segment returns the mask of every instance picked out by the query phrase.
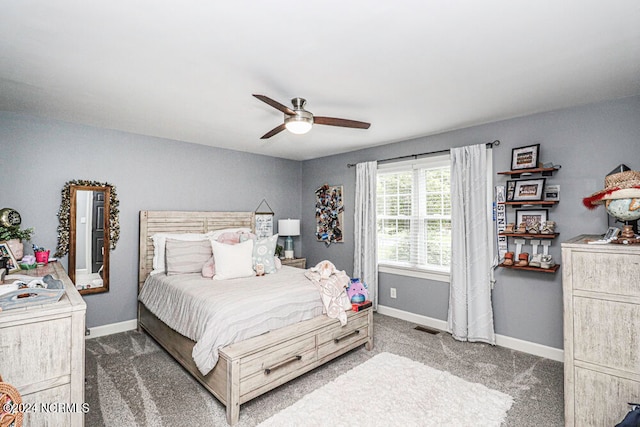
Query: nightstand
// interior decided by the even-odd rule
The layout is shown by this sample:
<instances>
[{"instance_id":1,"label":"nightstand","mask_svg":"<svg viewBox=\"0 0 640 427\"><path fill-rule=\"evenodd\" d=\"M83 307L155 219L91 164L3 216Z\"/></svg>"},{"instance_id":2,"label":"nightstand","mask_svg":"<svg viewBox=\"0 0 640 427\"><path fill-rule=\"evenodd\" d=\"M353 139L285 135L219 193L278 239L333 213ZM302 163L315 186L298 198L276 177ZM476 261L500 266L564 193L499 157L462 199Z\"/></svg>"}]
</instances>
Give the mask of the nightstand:
<instances>
[{"instance_id":1,"label":"nightstand","mask_svg":"<svg viewBox=\"0 0 640 427\"><path fill-rule=\"evenodd\" d=\"M283 265L304 269L306 269L306 258L296 258L292 259L281 259L281 261L282 265Z\"/></svg>"}]
</instances>

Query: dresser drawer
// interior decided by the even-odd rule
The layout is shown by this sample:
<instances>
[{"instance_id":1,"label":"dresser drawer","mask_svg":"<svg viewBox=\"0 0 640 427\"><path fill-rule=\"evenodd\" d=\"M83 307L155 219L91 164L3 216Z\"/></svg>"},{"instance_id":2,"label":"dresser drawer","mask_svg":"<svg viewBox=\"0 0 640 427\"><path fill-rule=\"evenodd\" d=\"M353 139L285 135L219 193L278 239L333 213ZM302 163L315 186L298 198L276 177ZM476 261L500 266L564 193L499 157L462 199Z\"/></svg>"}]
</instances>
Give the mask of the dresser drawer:
<instances>
[{"instance_id":1,"label":"dresser drawer","mask_svg":"<svg viewBox=\"0 0 640 427\"><path fill-rule=\"evenodd\" d=\"M240 374L241 378L240 395L244 395L254 390L289 374L317 360L316 355L316 339L313 337L301 337L264 350L245 358L240 361Z\"/></svg>"},{"instance_id":2,"label":"dresser drawer","mask_svg":"<svg viewBox=\"0 0 640 427\"><path fill-rule=\"evenodd\" d=\"M614 294L636 296L640 296L640 286L637 278L628 273L640 270L640 255L603 252L593 252L571 251L572 275L574 279L572 283L573 289L592 291Z\"/></svg>"},{"instance_id":3,"label":"dresser drawer","mask_svg":"<svg viewBox=\"0 0 640 427\"><path fill-rule=\"evenodd\" d=\"M83 408L83 402L71 402L70 389L69 384L48 389L35 393L30 394L22 397L23 403L32 409L24 413L23 427L32 427L67 426L72 425L71 420L72 415L77 418L82 418L88 407Z\"/></svg>"},{"instance_id":4,"label":"dresser drawer","mask_svg":"<svg viewBox=\"0 0 640 427\"><path fill-rule=\"evenodd\" d=\"M640 328L640 305L581 297L574 297L574 359L584 361L621 370L640 374L640 336L638 332Z\"/></svg>"},{"instance_id":5,"label":"dresser drawer","mask_svg":"<svg viewBox=\"0 0 640 427\"><path fill-rule=\"evenodd\" d=\"M32 389L32 384L45 382L52 379L70 375L71 365L71 317L63 317L43 322L33 322L19 325L0 328L0 373L5 381L10 383L20 391L25 387Z\"/></svg>"},{"instance_id":6,"label":"dresser drawer","mask_svg":"<svg viewBox=\"0 0 640 427\"><path fill-rule=\"evenodd\" d=\"M347 325L342 326L338 323L334 326L328 328L318 334L318 359L320 360L329 354L347 347L353 343L367 338L368 334L368 311L365 311L349 319Z\"/></svg>"},{"instance_id":7,"label":"dresser drawer","mask_svg":"<svg viewBox=\"0 0 640 427\"><path fill-rule=\"evenodd\" d=\"M628 402L640 402L640 383L635 381L582 368L576 367L574 371L575 375L575 426L585 427L590 426L613 426L620 422L630 409Z\"/></svg>"}]
</instances>

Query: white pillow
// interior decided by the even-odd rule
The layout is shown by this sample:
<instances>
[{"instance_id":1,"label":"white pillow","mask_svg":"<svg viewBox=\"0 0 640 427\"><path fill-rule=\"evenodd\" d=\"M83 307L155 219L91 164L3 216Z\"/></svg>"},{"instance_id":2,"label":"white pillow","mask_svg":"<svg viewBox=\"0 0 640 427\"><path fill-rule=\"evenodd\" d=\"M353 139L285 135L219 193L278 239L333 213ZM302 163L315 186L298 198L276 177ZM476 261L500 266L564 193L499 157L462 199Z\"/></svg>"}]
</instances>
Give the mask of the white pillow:
<instances>
[{"instance_id":1,"label":"white pillow","mask_svg":"<svg viewBox=\"0 0 640 427\"><path fill-rule=\"evenodd\" d=\"M152 266L153 270L150 274L152 275L166 272L165 259L165 251L166 239L169 238L176 240L189 241L207 240L208 236L207 234L195 233L184 233L180 234L164 233L157 233L151 236L154 247L154 253Z\"/></svg>"},{"instance_id":2,"label":"white pillow","mask_svg":"<svg viewBox=\"0 0 640 427\"><path fill-rule=\"evenodd\" d=\"M220 235L224 233L231 232L251 233L251 229L249 228L243 227L245 228L229 228L216 230L208 232L206 235L209 239L213 240L217 240Z\"/></svg>"},{"instance_id":3,"label":"white pillow","mask_svg":"<svg viewBox=\"0 0 640 427\"><path fill-rule=\"evenodd\" d=\"M251 239L238 244L232 245L224 244L211 239L211 243L215 261L215 274L212 280L223 280L254 276L252 257L254 243Z\"/></svg>"}]
</instances>

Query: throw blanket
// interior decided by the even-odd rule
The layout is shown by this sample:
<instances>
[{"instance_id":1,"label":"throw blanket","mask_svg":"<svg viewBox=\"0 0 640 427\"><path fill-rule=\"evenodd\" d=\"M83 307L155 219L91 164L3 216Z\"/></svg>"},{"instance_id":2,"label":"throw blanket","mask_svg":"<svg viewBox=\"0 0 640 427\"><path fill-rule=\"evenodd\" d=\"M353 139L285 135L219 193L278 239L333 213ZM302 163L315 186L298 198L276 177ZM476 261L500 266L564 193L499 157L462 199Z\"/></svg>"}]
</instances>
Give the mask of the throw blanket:
<instances>
[{"instance_id":1,"label":"throw blanket","mask_svg":"<svg viewBox=\"0 0 640 427\"><path fill-rule=\"evenodd\" d=\"M315 284L319 291L324 308L323 312L330 318L337 318L343 326L347 324L347 319L346 310L351 309L351 304L346 292L350 284L350 279L344 271L340 271L330 262L325 260L319 263L314 267L310 268L304 275Z\"/></svg>"}]
</instances>

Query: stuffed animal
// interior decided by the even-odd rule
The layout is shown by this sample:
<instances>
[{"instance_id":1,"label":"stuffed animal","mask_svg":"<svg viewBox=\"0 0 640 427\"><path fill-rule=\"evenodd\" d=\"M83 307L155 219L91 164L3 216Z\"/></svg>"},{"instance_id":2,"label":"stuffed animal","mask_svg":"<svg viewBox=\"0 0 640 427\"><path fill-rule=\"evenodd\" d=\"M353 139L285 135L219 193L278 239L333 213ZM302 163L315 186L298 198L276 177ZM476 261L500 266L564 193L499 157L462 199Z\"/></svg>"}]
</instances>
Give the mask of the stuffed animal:
<instances>
[{"instance_id":1,"label":"stuffed animal","mask_svg":"<svg viewBox=\"0 0 640 427\"><path fill-rule=\"evenodd\" d=\"M352 304L353 303L359 303L363 302L368 299L368 294L367 285L358 278L352 278L350 285L347 289L347 294Z\"/></svg>"},{"instance_id":2,"label":"stuffed animal","mask_svg":"<svg viewBox=\"0 0 640 427\"><path fill-rule=\"evenodd\" d=\"M325 260L319 263L314 267L309 270L320 273L320 280L324 280L329 279L330 276L338 271L334 264L329 261Z\"/></svg>"}]
</instances>

